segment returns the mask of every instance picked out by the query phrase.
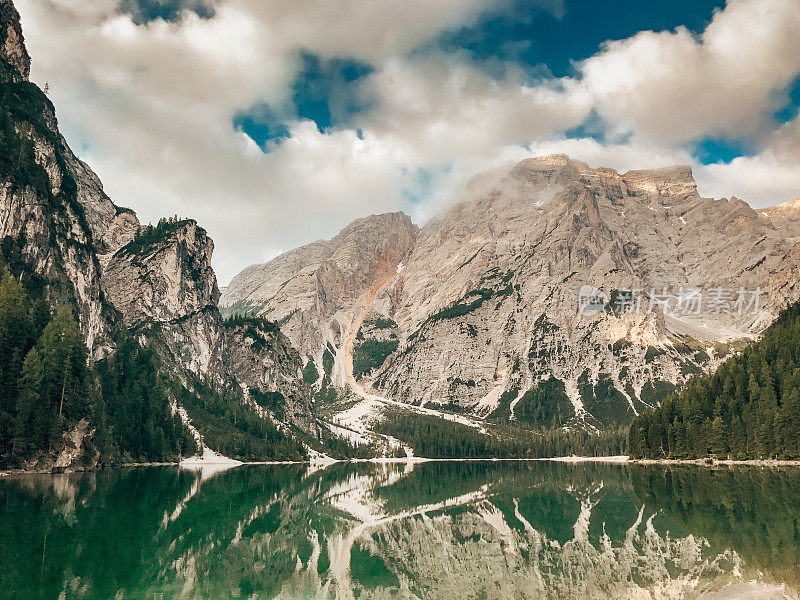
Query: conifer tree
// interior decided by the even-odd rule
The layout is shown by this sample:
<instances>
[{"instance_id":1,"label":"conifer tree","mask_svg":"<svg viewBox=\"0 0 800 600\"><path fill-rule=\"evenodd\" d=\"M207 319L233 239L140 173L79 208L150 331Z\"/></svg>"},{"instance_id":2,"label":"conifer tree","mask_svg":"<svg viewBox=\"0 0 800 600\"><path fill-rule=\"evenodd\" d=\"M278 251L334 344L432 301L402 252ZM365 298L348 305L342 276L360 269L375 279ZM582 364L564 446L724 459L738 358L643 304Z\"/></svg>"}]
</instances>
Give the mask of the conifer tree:
<instances>
[{"instance_id":1,"label":"conifer tree","mask_svg":"<svg viewBox=\"0 0 800 600\"><path fill-rule=\"evenodd\" d=\"M696 378L683 390L665 400L661 407L634 420L629 429L630 456L659 458L667 456L697 458L713 454L737 458L800 458L800 304L796 304L785 311L773 325L767 329L761 339L727 361L711 376Z\"/></svg>"}]
</instances>

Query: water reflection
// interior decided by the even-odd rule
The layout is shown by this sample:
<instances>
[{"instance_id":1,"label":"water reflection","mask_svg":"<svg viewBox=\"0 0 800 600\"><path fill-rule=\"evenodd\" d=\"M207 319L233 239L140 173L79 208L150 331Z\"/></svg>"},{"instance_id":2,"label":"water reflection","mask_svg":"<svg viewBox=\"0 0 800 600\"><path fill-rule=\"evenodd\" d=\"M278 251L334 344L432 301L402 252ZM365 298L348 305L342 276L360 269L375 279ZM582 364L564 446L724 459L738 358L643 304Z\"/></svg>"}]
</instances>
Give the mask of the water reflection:
<instances>
[{"instance_id":1,"label":"water reflection","mask_svg":"<svg viewBox=\"0 0 800 600\"><path fill-rule=\"evenodd\" d=\"M166 467L86 474L10 478L0 481L0 598L434 598L797 598L800 551L800 473L790 470L669 468L582 464L453 462L410 465L339 464L317 472L301 466L243 466L203 478L201 474Z\"/></svg>"}]
</instances>

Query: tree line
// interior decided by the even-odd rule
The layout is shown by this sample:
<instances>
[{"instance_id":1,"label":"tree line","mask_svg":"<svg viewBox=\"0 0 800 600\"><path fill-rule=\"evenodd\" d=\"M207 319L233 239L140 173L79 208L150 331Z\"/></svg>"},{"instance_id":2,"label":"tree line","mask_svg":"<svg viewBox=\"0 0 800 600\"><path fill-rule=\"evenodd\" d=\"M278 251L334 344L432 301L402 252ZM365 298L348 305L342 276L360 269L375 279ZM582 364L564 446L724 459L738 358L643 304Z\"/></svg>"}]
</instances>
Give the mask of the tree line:
<instances>
[{"instance_id":1,"label":"tree line","mask_svg":"<svg viewBox=\"0 0 800 600\"><path fill-rule=\"evenodd\" d=\"M800 302L787 309L764 333L762 338L722 364L714 374L693 379L685 389L667 398L658 409L640 416L633 421L629 430L630 455L635 458L700 458L713 455L738 459L800 459Z\"/></svg>"},{"instance_id":2,"label":"tree line","mask_svg":"<svg viewBox=\"0 0 800 600\"><path fill-rule=\"evenodd\" d=\"M613 428L596 432L575 429L553 428L535 430L507 427L487 435L472 427L433 416L407 412L393 411L375 428L379 432L394 437L411 446L416 455L431 458L545 458L563 456L608 456L625 454L627 447L627 431L621 428Z\"/></svg>"},{"instance_id":3,"label":"tree line","mask_svg":"<svg viewBox=\"0 0 800 600\"><path fill-rule=\"evenodd\" d=\"M44 296L44 283L25 270L14 274L4 254L0 256L0 467L22 466L43 457L55 455L65 444L64 434L85 418L89 434L85 439L84 457L87 462L145 461L166 460L194 453L197 449L194 439L178 417L171 412L169 399L155 350L150 346L142 347L130 337L123 336L114 355L96 364L90 364L87 350L71 309L65 305L52 313Z\"/></svg>"}]
</instances>

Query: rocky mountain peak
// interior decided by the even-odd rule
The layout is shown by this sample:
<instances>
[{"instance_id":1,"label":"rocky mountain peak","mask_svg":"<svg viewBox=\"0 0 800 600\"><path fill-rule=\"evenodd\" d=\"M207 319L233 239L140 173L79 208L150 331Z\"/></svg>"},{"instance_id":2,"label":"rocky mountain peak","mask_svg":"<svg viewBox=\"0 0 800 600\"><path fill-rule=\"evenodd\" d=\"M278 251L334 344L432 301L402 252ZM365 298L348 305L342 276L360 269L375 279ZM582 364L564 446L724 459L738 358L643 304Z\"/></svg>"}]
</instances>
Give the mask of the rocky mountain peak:
<instances>
[{"instance_id":1,"label":"rocky mountain peak","mask_svg":"<svg viewBox=\"0 0 800 600\"><path fill-rule=\"evenodd\" d=\"M377 233L385 231L387 228L396 226L411 231L418 229L409 216L399 210L398 212L375 214L354 220L343 229L331 241L332 244L339 245L343 243L352 236L367 233Z\"/></svg>"},{"instance_id":2,"label":"rocky mountain peak","mask_svg":"<svg viewBox=\"0 0 800 600\"><path fill-rule=\"evenodd\" d=\"M7 82L16 82L28 80L30 69L30 57L25 46L19 15L11 0L0 0L0 62L0 81Z\"/></svg>"},{"instance_id":3,"label":"rocky mountain peak","mask_svg":"<svg viewBox=\"0 0 800 600\"><path fill-rule=\"evenodd\" d=\"M698 196L697 185L693 175L691 167L684 165L656 169L640 170L631 170L621 176L622 180L626 182L629 187L639 190L656 193L660 196L684 199L691 196Z\"/></svg>"},{"instance_id":4,"label":"rocky mountain peak","mask_svg":"<svg viewBox=\"0 0 800 600\"><path fill-rule=\"evenodd\" d=\"M499 411L508 418L531 419L538 426L577 420L605 424L624 423L697 373L714 369L732 341L746 339L771 320L785 303L797 297L795 240L800 229L800 200L757 212L742 200L701 198L689 165L618 172L557 154L529 159L473 177L458 201L418 231L401 212L358 219L331 240L299 248L263 265L252 266L236 277L222 299L232 312L255 311L277 321L303 354L333 374L332 382L345 386L350 379L337 376L352 360L354 377L391 399L418 404L455 403L479 416ZM589 285L608 294L621 290L711 288L764 290L764 302L756 312L740 316L707 314L678 317L657 311L618 315L607 311L587 319L576 311L581 286ZM562 417L542 416L535 404L543 394Z\"/></svg>"},{"instance_id":5,"label":"rocky mountain peak","mask_svg":"<svg viewBox=\"0 0 800 600\"><path fill-rule=\"evenodd\" d=\"M510 171L507 177L512 180L526 184L543 185L563 184L580 179L581 173L592 171L587 164L570 158L563 154L555 154L546 156L525 159L517 163Z\"/></svg>"},{"instance_id":6,"label":"rocky mountain peak","mask_svg":"<svg viewBox=\"0 0 800 600\"><path fill-rule=\"evenodd\" d=\"M402 212L373 215L355 220L330 240L320 240L281 255L266 263L248 267L233 279L222 295L220 305L226 313L256 313L281 324L282 330L304 355L316 357L318 363L328 341L337 339L341 333L339 320L348 320L341 313L349 311L366 294L398 273L410 255L419 235L419 228Z\"/></svg>"},{"instance_id":7,"label":"rocky mountain peak","mask_svg":"<svg viewBox=\"0 0 800 600\"><path fill-rule=\"evenodd\" d=\"M776 226L780 226L783 221L795 222L800 221L800 198L792 200L769 207L760 211L760 214L770 219Z\"/></svg>"}]
</instances>

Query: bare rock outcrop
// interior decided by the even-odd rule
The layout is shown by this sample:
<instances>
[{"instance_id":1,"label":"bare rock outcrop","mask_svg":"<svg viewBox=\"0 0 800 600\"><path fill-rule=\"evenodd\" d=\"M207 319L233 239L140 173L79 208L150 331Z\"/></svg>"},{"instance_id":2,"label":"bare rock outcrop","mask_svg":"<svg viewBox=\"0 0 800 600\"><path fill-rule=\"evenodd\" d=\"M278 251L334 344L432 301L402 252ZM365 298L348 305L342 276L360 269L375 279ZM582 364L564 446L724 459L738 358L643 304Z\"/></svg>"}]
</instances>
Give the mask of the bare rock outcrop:
<instances>
[{"instance_id":1,"label":"bare rock outcrop","mask_svg":"<svg viewBox=\"0 0 800 600\"><path fill-rule=\"evenodd\" d=\"M25 45L19 15L11 0L0 0L0 55L2 59L0 63L0 82L19 82L28 80L30 69L30 58Z\"/></svg>"},{"instance_id":2,"label":"bare rock outcrop","mask_svg":"<svg viewBox=\"0 0 800 600\"><path fill-rule=\"evenodd\" d=\"M338 344L345 324L349 321L349 314L358 307L365 294L387 276L394 275L412 250L419 230L404 213L388 213L359 219L350 224L331 240L315 242L286 253L267 263L248 267L233 279L219 301L224 313L256 313L280 324L282 330L303 355L312 357L321 371L323 351L328 343Z\"/></svg>"},{"instance_id":3,"label":"bare rock outcrop","mask_svg":"<svg viewBox=\"0 0 800 600\"><path fill-rule=\"evenodd\" d=\"M230 323L225 326L224 363L235 376L240 385L245 388L250 401L271 412L280 422L290 424L308 434L317 437L319 430L316 421L311 414L311 390L303 381L303 362L299 353L275 325L270 326L260 319L249 322Z\"/></svg>"}]
</instances>

